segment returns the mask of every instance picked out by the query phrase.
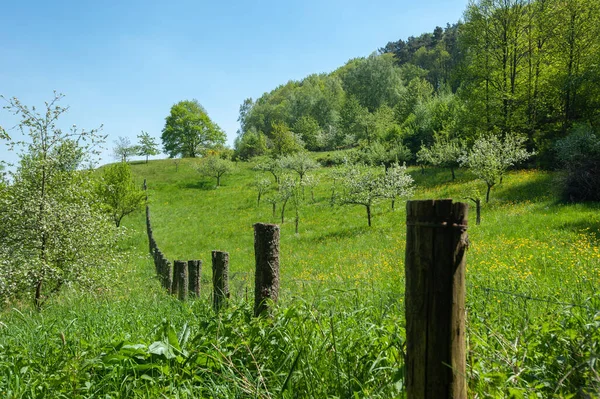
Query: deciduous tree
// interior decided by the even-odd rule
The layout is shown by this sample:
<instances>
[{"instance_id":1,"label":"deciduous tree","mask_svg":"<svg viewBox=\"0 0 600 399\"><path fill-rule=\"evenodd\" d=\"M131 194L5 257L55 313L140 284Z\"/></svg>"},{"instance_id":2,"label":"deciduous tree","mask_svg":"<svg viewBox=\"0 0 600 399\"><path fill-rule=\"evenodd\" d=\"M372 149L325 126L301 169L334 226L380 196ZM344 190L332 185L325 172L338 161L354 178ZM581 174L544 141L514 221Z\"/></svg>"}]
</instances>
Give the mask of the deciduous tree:
<instances>
[{"instance_id":1,"label":"deciduous tree","mask_svg":"<svg viewBox=\"0 0 600 399\"><path fill-rule=\"evenodd\" d=\"M383 178L381 170L357 164L347 166L343 171L341 182L343 192L338 199L339 203L345 205L361 205L365 207L367 214L368 226L371 227L371 211L374 204L383 197Z\"/></svg>"},{"instance_id":2,"label":"deciduous tree","mask_svg":"<svg viewBox=\"0 0 600 399\"><path fill-rule=\"evenodd\" d=\"M203 159L202 159L197 168L198 172L203 175L208 177L212 177L216 178L216 187L220 187L220 180L223 175L230 173L233 169L233 163L229 160L221 158L217 156L209 156Z\"/></svg>"},{"instance_id":3,"label":"deciduous tree","mask_svg":"<svg viewBox=\"0 0 600 399\"><path fill-rule=\"evenodd\" d=\"M500 182L507 169L512 166L527 159L534 154L525 150L524 143L527 137L516 135L506 135L502 138L495 135L488 134L482 136L476 140L470 151L461 156L460 163L470 168L473 173L487 184L486 203L489 202L489 197L491 188Z\"/></svg>"},{"instance_id":4,"label":"deciduous tree","mask_svg":"<svg viewBox=\"0 0 600 399\"><path fill-rule=\"evenodd\" d=\"M96 192L102 203L104 209L110 216L116 227L119 227L123 217L133 212L141 207L145 199L145 192L135 185L132 176L130 166L125 163L117 163L107 166L102 170L102 174L97 184Z\"/></svg>"},{"instance_id":5,"label":"deciduous tree","mask_svg":"<svg viewBox=\"0 0 600 399\"><path fill-rule=\"evenodd\" d=\"M148 163L148 157L160 154L157 143L155 138L150 136L147 132L142 131L140 135L137 136L139 141L137 148L138 150L137 155L146 156L146 163Z\"/></svg>"},{"instance_id":6,"label":"deciduous tree","mask_svg":"<svg viewBox=\"0 0 600 399\"><path fill-rule=\"evenodd\" d=\"M131 156L135 155L139 152L138 147L132 144L129 138L125 137L120 137L114 141L115 146L113 147L113 151L114 157L124 163L128 162Z\"/></svg>"},{"instance_id":7,"label":"deciduous tree","mask_svg":"<svg viewBox=\"0 0 600 399\"><path fill-rule=\"evenodd\" d=\"M4 300L23 295L31 295L38 310L47 298L67 283L89 284L101 277L108 269L114 256L113 248L117 235L107 216L102 213L94 192L92 172L71 167L81 161L81 152L87 157L97 153L97 145L105 139L97 130L88 131L80 130L73 126L69 132L64 132L59 128L58 120L68 109L57 104L64 96L55 93L54 98L46 104L42 112L23 104L16 98L10 99L6 109L20 118L19 130L29 139L22 143L12 142L11 146L21 148L20 160L15 170L10 172L10 183L3 188L0 197L0 296Z\"/></svg>"},{"instance_id":8,"label":"deciduous tree","mask_svg":"<svg viewBox=\"0 0 600 399\"><path fill-rule=\"evenodd\" d=\"M184 100L172 106L169 116L167 116L161 137L163 145L164 151L172 158L176 156L189 157L195 157L204 149L219 144L224 144L225 140L225 134L218 125L213 122L209 117L203 106L196 100Z\"/></svg>"}]
</instances>

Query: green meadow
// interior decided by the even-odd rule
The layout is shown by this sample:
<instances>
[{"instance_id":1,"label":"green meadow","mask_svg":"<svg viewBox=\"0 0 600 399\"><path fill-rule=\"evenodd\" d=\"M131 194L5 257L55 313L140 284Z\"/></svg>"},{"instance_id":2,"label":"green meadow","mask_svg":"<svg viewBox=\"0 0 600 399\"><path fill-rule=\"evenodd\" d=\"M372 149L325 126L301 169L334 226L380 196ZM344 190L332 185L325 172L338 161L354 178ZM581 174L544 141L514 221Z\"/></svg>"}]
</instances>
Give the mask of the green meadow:
<instances>
[{"instance_id":1,"label":"green meadow","mask_svg":"<svg viewBox=\"0 0 600 399\"><path fill-rule=\"evenodd\" d=\"M128 236L121 244L119 266L112 271L110 284L87 291L72 287L50 301L40 313L24 302L0 312L0 397L13 398L144 398L395 398L404 396L404 281L405 207L400 200L393 211L388 200L374 206L372 227L368 227L365 207L332 205L331 168L321 168L311 172L319 181L312 194L308 187L299 210L299 232L295 233L296 208L290 200L282 224L279 203L274 217L271 205L263 199L259 205L253 183L258 173L272 180L271 174L254 171L251 164L238 162L234 171L222 178L220 187L194 170L193 159L182 159L177 166L171 159L131 165L138 185L146 178L153 231L157 244L170 260L202 259L202 297L182 303L161 290L148 249L143 209L122 220ZM467 259L467 376L470 398L500 398L595 397L600 391L600 293L600 205L559 203L556 189L560 176L550 171L510 171L492 191L490 204L483 204L481 225L475 225L474 206L471 210ZM280 223L281 290L279 303L273 319L254 319L252 315L254 280L253 222ZM474 176L460 169L454 182L447 169L409 169L416 186L415 199L448 198L464 202ZM211 250L229 251L231 296L228 306L217 314L211 308Z\"/></svg>"}]
</instances>

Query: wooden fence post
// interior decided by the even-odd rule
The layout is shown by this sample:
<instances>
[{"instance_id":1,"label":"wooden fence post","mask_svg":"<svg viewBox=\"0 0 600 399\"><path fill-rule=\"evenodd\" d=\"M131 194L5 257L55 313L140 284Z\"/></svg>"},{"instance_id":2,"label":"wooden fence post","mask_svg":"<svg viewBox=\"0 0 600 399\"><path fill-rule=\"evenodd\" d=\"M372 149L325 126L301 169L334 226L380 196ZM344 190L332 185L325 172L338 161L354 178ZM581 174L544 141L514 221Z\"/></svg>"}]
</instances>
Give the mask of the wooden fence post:
<instances>
[{"instance_id":1,"label":"wooden fence post","mask_svg":"<svg viewBox=\"0 0 600 399\"><path fill-rule=\"evenodd\" d=\"M165 287L168 291L169 295L173 293L172 288L173 290L173 269L171 263L163 256L162 260L163 262L164 269L165 275Z\"/></svg>"},{"instance_id":2,"label":"wooden fence post","mask_svg":"<svg viewBox=\"0 0 600 399\"><path fill-rule=\"evenodd\" d=\"M212 262L213 284L213 305L215 310L219 310L224 304L226 300L230 296L229 289L229 255L227 252L217 251L212 251Z\"/></svg>"},{"instance_id":3,"label":"wooden fence post","mask_svg":"<svg viewBox=\"0 0 600 399\"><path fill-rule=\"evenodd\" d=\"M176 295L178 294L179 290L179 285L180 281L179 276L180 274L179 265L180 264L175 261L173 263L173 271L171 284L171 294Z\"/></svg>"},{"instance_id":4,"label":"wooden fence post","mask_svg":"<svg viewBox=\"0 0 600 399\"><path fill-rule=\"evenodd\" d=\"M272 224L256 223L254 226L254 236L255 258L256 267L255 270L255 293L254 316L257 317L264 313L270 313L270 302L276 303L278 299L280 279L279 278L279 248L280 230L278 225Z\"/></svg>"},{"instance_id":5,"label":"wooden fence post","mask_svg":"<svg viewBox=\"0 0 600 399\"><path fill-rule=\"evenodd\" d=\"M189 288L190 293L193 293L196 297L200 297L200 285L202 265L202 260L189 260L188 263Z\"/></svg>"},{"instance_id":6,"label":"wooden fence post","mask_svg":"<svg viewBox=\"0 0 600 399\"><path fill-rule=\"evenodd\" d=\"M468 205L463 203L453 203L451 199L437 200L407 201L407 228L405 260L406 289L405 295L406 331L407 354L406 359L406 379L407 399L466 399L465 308L465 253L468 246L467 225Z\"/></svg>"},{"instance_id":7,"label":"wooden fence post","mask_svg":"<svg viewBox=\"0 0 600 399\"><path fill-rule=\"evenodd\" d=\"M162 285L162 276L163 278L162 269L162 265L160 261L159 254L160 253L159 249L155 246L153 249L153 254L152 252L155 267L155 271L160 280Z\"/></svg>"},{"instance_id":8,"label":"wooden fence post","mask_svg":"<svg viewBox=\"0 0 600 399\"><path fill-rule=\"evenodd\" d=\"M179 260L174 260L175 270L176 274L174 280L177 280L178 296L179 301L186 301L188 296L188 285L189 287L187 262Z\"/></svg>"}]
</instances>

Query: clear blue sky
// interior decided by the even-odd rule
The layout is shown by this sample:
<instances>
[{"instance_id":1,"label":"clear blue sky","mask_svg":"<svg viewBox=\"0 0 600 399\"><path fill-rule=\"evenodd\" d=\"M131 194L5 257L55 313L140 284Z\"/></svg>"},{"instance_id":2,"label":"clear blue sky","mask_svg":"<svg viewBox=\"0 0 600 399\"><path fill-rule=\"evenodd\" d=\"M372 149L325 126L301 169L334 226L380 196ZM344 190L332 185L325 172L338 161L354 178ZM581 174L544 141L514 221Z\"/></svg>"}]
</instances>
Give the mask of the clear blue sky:
<instances>
[{"instance_id":1,"label":"clear blue sky","mask_svg":"<svg viewBox=\"0 0 600 399\"><path fill-rule=\"evenodd\" d=\"M256 98L289 80L298 80L311 73L330 72L352 58L366 56L389 42L432 31L436 27L459 21L468 0L429 0L413 1L367 0L211 1L141 1L137 0L69 1L4 1L0 9L0 93L6 97L17 97L28 105L42 105L56 90L67 95L61 105L70 105L70 110L63 120L66 127L74 124L89 129L104 125L104 133L109 135L103 162L113 162L110 149L118 136L129 137L133 143L142 129L158 139L172 104L185 99L198 99L207 110L210 117L226 131L231 146L236 135L239 105L248 97ZM0 125L9 128L15 124L15 119L2 109L0 113ZM14 161L16 157L1 146L0 158Z\"/></svg>"}]
</instances>

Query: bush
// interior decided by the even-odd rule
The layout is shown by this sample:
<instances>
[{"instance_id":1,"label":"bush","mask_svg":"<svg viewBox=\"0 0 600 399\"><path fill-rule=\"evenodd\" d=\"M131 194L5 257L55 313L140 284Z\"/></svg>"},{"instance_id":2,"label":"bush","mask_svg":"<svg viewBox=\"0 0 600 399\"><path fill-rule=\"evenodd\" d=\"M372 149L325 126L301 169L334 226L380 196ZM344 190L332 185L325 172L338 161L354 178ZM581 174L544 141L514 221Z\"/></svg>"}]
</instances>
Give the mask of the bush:
<instances>
[{"instance_id":1,"label":"bush","mask_svg":"<svg viewBox=\"0 0 600 399\"><path fill-rule=\"evenodd\" d=\"M555 147L559 161L566 172L562 182L562 195L564 200L572 202L595 201L600 201L600 142L591 125L577 125L572 130L570 134L565 138L557 142Z\"/></svg>"}]
</instances>

